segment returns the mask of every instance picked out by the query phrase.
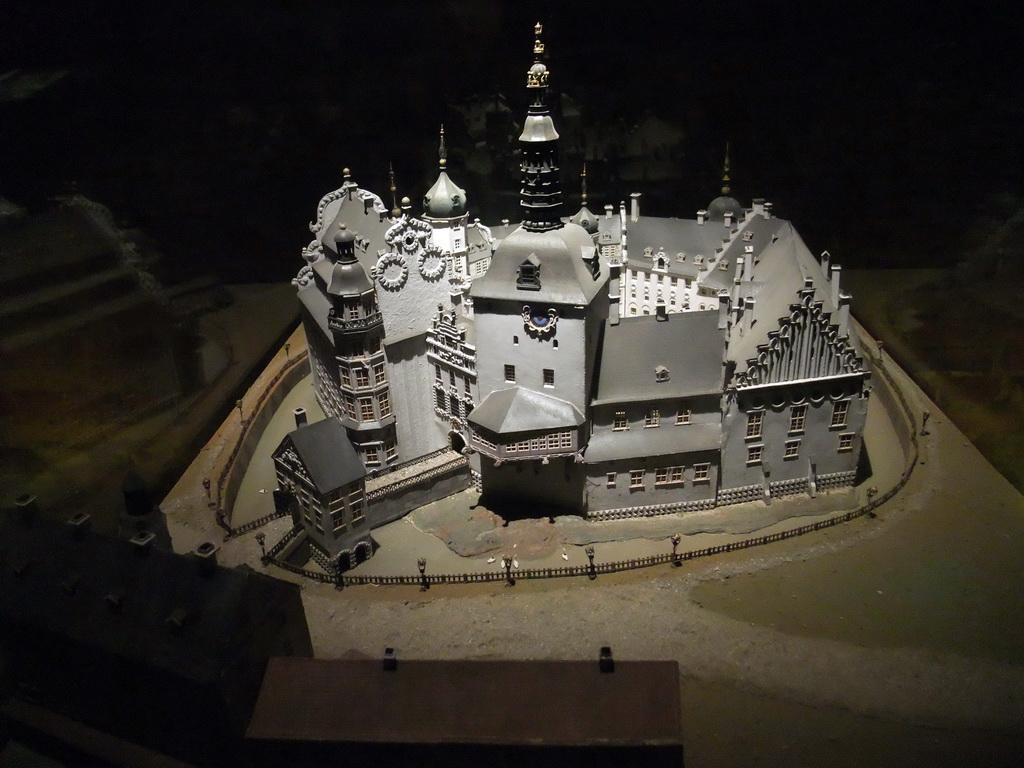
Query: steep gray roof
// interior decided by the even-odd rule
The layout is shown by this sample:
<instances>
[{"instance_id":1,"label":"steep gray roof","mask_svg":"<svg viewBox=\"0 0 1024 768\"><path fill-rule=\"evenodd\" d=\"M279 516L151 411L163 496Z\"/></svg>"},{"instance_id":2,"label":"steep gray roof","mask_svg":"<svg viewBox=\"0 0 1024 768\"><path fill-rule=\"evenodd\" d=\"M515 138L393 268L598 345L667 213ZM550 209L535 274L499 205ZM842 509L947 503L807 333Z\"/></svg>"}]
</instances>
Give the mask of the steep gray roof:
<instances>
[{"instance_id":1,"label":"steep gray roof","mask_svg":"<svg viewBox=\"0 0 1024 768\"><path fill-rule=\"evenodd\" d=\"M674 398L721 391L723 376L724 332L718 329L718 310L668 314L666 320L661 321L655 316L640 316L623 318L618 325L609 325L606 329L601 355L599 382L595 404ZM668 381L656 381L656 369L660 366L668 369Z\"/></svg>"},{"instance_id":2,"label":"steep gray roof","mask_svg":"<svg viewBox=\"0 0 1024 768\"><path fill-rule=\"evenodd\" d=\"M630 266L650 270L653 264L653 259L644 255L645 249L650 248L653 254L664 251L666 259L667 274L692 278L703 272L696 266L694 256L701 255L706 263L715 257L717 249L723 245L730 232L720 223L708 222L701 226L696 220L642 216L636 221L626 221L627 244ZM678 253L685 253L685 261L678 261Z\"/></svg>"},{"instance_id":3,"label":"steep gray roof","mask_svg":"<svg viewBox=\"0 0 1024 768\"><path fill-rule=\"evenodd\" d=\"M607 284L608 270L603 266L595 279L583 259L584 253L593 252L594 244L589 234L578 225L566 224L559 228L543 232L533 232L520 227L506 237L496 249L487 272L473 282L469 295L475 298L490 298L577 305L587 305ZM516 287L520 266L532 257L539 265L540 290L523 290Z\"/></svg>"},{"instance_id":4,"label":"steep gray roof","mask_svg":"<svg viewBox=\"0 0 1024 768\"><path fill-rule=\"evenodd\" d=\"M334 490L353 482L365 476L366 470L352 445L345 428L336 417L330 417L321 421L304 426L288 434L282 442L275 455L285 448L287 444L291 444L308 472L317 490L322 493Z\"/></svg>"},{"instance_id":5,"label":"steep gray roof","mask_svg":"<svg viewBox=\"0 0 1024 768\"><path fill-rule=\"evenodd\" d=\"M571 403L519 386L490 393L471 413L468 418L470 422L497 434L503 434L577 427L585 421L584 417Z\"/></svg>"},{"instance_id":6,"label":"steep gray roof","mask_svg":"<svg viewBox=\"0 0 1024 768\"><path fill-rule=\"evenodd\" d=\"M333 345L333 336L328 326L328 315L331 308L330 302L321 291L318 285L314 282L298 290L298 297L312 318L323 332L326 339Z\"/></svg>"},{"instance_id":7,"label":"steep gray roof","mask_svg":"<svg viewBox=\"0 0 1024 768\"><path fill-rule=\"evenodd\" d=\"M720 422L707 424L667 425L649 429L635 428L621 431L601 430L592 436L584 454L586 464L617 460L661 456L719 450L721 446L722 430Z\"/></svg>"},{"instance_id":8,"label":"steep gray roof","mask_svg":"<svg viewBox=\"0 0 1024 768\"><path fill-rule=\"evenodd\" d=\"M453 182L443 168L435 182L424 196L424 214L433 218L450 218L460 216L466 212L467 200L465 191Z\"/></svg>"},{"instance_id":9,"label":"steep gray roof","mask_svg":"<svg viewBox=\"0 0 1024 768\"><path fill-rule=\"evenodd\" d=\"M776 240L765 247L754 267L752 285L744 285L744 289L756 299L749 332L744 321L739 324L742 331L735 329L729 347L728 358L742 365L757 354L757 346L768 342L768 332L779 328L779 319L790 314L790 306L799 302L799 292L804 286L805 276L812 279L815 291L814 301L823 301L823 311L834 313L837 308L831 303L830 290L822 274L820 266L790 222L783 222L775 233Z\"/></svg>"}]
</instances>

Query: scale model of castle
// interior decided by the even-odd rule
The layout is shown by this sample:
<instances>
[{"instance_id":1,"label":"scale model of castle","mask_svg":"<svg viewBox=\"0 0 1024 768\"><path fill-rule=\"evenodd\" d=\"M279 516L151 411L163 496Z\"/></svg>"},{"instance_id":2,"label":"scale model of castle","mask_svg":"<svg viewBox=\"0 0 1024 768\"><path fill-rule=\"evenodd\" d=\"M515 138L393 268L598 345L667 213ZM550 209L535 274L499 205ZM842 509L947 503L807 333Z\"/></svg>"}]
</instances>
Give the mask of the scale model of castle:
<instances>
[{"instance_id":1,"label":"scale model of castle","mask_svg":"<svg viewBox=\"0 0 1024 768\"><path fill-rule=\"evenodd\" d=\"M727 159L724 191L693 219L640 216L638 198L596 216L586 207L563 219L557 132L548 107L548 71L538 26L527 86L531 99L521 136L521 224L489 227L469 218L466 193L448 177L442 128L439 176L423 199L423 215L414 216L407 198L392 209L345 174L343 186L321 198L297 279L316 396L329 419L296 429L274 454L280 482L297 498L296 524L304 527L319 561L346 566L371 554L369 529L473 482L485 503L526 516L552 514L552 508L598 520L693 510L850 486L857 472L869 396L868 371L850 326L850 296L840 288L840 267L813 257L791 224L773 215L771 203L756 199L748 209L729 196Z\"/></svg>"}]
</instances>

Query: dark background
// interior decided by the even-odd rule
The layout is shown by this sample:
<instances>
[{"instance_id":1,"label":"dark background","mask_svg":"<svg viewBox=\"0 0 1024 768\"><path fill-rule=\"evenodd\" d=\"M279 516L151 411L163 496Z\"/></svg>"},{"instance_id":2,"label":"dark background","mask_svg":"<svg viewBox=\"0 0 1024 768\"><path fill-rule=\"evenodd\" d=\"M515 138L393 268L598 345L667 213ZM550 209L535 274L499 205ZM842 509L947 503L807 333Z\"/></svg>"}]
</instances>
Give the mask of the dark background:
<instances>
[{"instance_id":1,"label":"dark background","mask_svg":"<svg viewBox=\"0 0 1024 768\"><path fill-rule=\"evenodd\" d=\"M892 3L859 10L856 4L733 2L721 4L628 2L612 12L594 4L546 2L328 2L324 0L278 0L262 3L80 2L37 0L2 3L0 70L54 68L68 74L31 98L0 100L0 194L33 209L72 187L108 206L121 220L144 229L161 245L172 280L215 270L226 281L281 281L295 275L318 197L340 185L342 166L352 166L355 181L387 198L387 164L393 161L401 194L418 200L436 173L436 125L455 122L447 103L475 93L503 92L519 117L535 22L544 21L553 84L582 103L584 121L631 122L649 110L686 131L684 174L660 194L644 193L645 212L691 217L717 193L724 143L733 144L733 193L745 203L763 195L797 225L814 253L827 248L846 266L922 266L954 263L970 244L969 232L1014 210L1023 179L1019 122L1024 117L1016 15L975 7ZM453 163L452 176L469 191L471 213L490 223L517 213L474 196L473 179ZM590 194L595 209L628 196L631 188L600 188ZM467 140L455 126L449 134L454 149Z\"/></svg>"}]
</instances>

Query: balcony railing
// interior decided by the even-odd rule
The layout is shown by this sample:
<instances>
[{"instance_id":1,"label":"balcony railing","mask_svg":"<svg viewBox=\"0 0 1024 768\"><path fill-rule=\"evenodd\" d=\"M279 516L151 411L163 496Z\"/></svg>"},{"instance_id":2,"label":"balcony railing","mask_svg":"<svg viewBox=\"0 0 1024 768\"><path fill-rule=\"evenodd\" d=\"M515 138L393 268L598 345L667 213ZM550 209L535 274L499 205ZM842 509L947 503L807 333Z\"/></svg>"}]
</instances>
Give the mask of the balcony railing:
<instances>
[{"instance_id":1,"label":"balcony railing","mask_svg":"<svg viewBox=\"0 0 1024 768\"><path fill-rule=\"evenodd\" d=\"M346 331L360 330L370 328L381 323L382 319L381 313L378 311L364 317L351 319L346 319L335 314L334 310L330 310L328 317L328 326L331 330Z\"/></svg>"}]
</instances>

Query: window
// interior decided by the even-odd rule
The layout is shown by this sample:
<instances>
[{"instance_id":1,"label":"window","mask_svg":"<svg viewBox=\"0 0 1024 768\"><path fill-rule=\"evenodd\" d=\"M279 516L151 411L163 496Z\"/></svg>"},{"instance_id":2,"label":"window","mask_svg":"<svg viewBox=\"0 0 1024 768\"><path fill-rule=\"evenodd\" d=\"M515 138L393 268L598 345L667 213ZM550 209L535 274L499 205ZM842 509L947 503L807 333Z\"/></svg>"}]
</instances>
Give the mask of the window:
<instances>
[{"instance_id":1,"label":"window","mask_svg":"<svg viewBox=\"0 0 1024 768\"><path fill-rule=\"evenodd\" d=\"M441 369L440 365L435 364L435 376L436 380L441 381L442 377Z\"/></svg>"},{"instance_id":2,"label":"window","mask_svg":"<svg viewBox=\"0 0 1024 768\"><path fill-rule=\"evenodd\" d=\"M625 411L619 411L615 413L613 424L613 431L619 431L626 430L628 427Z\"/></svg>"},{"instance_id":3,"label":"window","mask_svg":"<svg viewBox=\"0 0 1024 768\"><path fill-rule=\"evenodd\" d=\"M361 420L366 421L371 421L375 420L373 401L372 397L360 397L359 401Z\"/></svg>"},{"instance_id":4,"label":"window","mask_svg":"<svg viewBox=\"0 0 1024 768\"><path fill-rule=\"evenodd\" d=\"M684 482L683 466L676 466L674 467L666 467L656 469L655 485L665 485L680 484Z\"/></svg>"},{"instance_id":5,"label":"window","mask_svg":"<svg viewBox=\"0 0 1024 768\"><path fill-rule=\"evenodd\" d=\"M794 459L799 457L800 446L801 440L790 440L785 443L784 459Z\"/></svg>"},{"instance_id":6,"label":"window","mask_svg":"<svg viewBox=\"0 0 1024 768\"><path fill-rule=\"evenodd\" d=\"M843 433L839 435L839 442L838 451L843 452L852 451L855 434L853 433Z\"/></svg>"},{"instance_id":7,"label":"window","mask_svg":"<svg viewBox=\"0 0 1024 768\"><path fill-rule=\"evenodd\" d=\"M553 369L543 369L543 380L544 386L549 387L554 387L554 373Z\"/></svg>"},{"instance_id":8,"label":"window","mask_svg":"<svg viewBox=\"0 0 1024 768\"><path fill-rule=\"evenodd\" d=\"M394 461L397 457L397 446L395 440L388 440L385 445L385 454L388 462Z\"/></svg>"},{"instance_id":9,"label":"window","mask_svg":"<svg viewBox=\"0 0 1024 768\"><path fill-rule=\"evenodd\" d=\"M463 381L464 385L464 391L466 395L471 395L471 384L470 380L467 376Z\"/></svg>"},{"instance_id":10,"label":"window","mask_svg":"<svg viewBox=\"0 0 1024 768\"><path fill-rule=\"evenodd\" d=\"M606 488L615 488L617 479L616 473L612 472L608 472L606 478Z\"/></svg>"},{"instance_id":11,"label":"window","mask_svg":"<svg viewBox=\"0 0 1024 768\"><path fill-rule=\"evenodd\" d=\"M340 374L340 379L342 386L347 387L351 387L350 381L350 377L348 369L342 367L339 368Z\"/></svg>"},{"instance_id":12,"label":"window","mask_svg":"<svg viewBox=\"0 0 1024 768\"><path fill-rule=\"evenodd\" d=\"M360 306L359 302L352 302L347 304L347 311L349 319L358 319L360 315Z\"/></svg>"},{"instance_id":13,"label":"window","mask_svg":"<svg viewBox=\"0 0 1024 768\"><path fill-rule=\"evenodd\" d=\"M449 376L450 386L455 388L456 384L456 378L454 370L449 371Z\"/></svg>"},{"instance_id":14,"label":"window","mask_svg":"<svg viewBox=\"0 0 1024 768\"><path fill-rule=\"evenodd\" d=\"M846 426L849 406L849 400L836 401L833 406L833 411L831 423L830 427L842 427Z\"/></svg>"},{"instance_id":15,"label":"window","mask_svg":"<svg viewBox=\"0 0 1024 768\"><path fill-rule=\"evenodd\" d=\"M571 449L573 441L572 440L572 432L567 431L560 433L560 447L566 449Z\"/></svg>"},{"instance_id":16,"label":"window","mask_svg":"<svg viewBox=\"0 0 1024 768\"><path fill-rule=\"evenodd\" d=\"M373 367L374 379L374 384L379 385L385 383L386 379L384 364L378 364Z\"/></svg>"},{"instance_id":17,"label":"window","mask_svg":"<svg viewBox=\"0 0 1024 768\"><path fill-rule=\"evenodd\" d=\"M656 427L660 426L660 413L659 409L653 408L648 410L645 420L645 428Z\"/></svg>"},{"instance_id":18,"label":"window","mask_svg":"<svg viewBox=\"0 0 1024 768\"><path fill-rule=\"evenodd\" d=\"M757 464L762 461L763 445L759 444L748 446L747 464Z\"/></svg>"},{"instance_id":19,"label":"window","mask_svg":"<svg viewBox=\"0 0 1024 768\"><path fill-rule=\"evenodd\" d=\"M518 347L519 343L519 338L516 334L513 337L513 345Z\"/></svg>"},{"instance_id":20,"label":"window","mask_svg":"<svg viewBox=\"0 0 1024 768\"><path fill-rule=\"evenodd\" d=\"M356 418L356 408L355 399L351 394L343 393L343 397L346 415L353 420Z\"/></svg>"},{"instance_id":21,"label":"window","mask_svg":"<svg viewBox=\"0 0 1024 768\"><path fill-rule=\"evenodd\" d=\"M505 380L510 383L514 383L516 379L516 375L515 366L506 364L504 367Z\"/></svg>"},{"instance_id":22,"label":"window","mask_svg":"<svg viewBox=\"0 0 1024 768\"><path fill-rule=\"evenodd\" d=\"M637 470L630 470L630 489L642 489L645 487L644 480L644 469L639 469Z\"/></svg>"},{"instance_id":23,"label":"window","mask_svg":"<svg viewBox=\"0 0 1024 768\"><path fill-rule=\"evenodd\" d=\"M382 418L391 415L391 410L389 397L389 393L385 390L379 394L379 402L380 414Z\"/></svg>"},{"instance_id":24,"label":"window","mask_svg":"<svg viewBox=\"0 0 1024 768\"><path fill-rule=\"evenodd\" d=\"M760 438L762 435L764 411L756 411L748 413L746 436L747 439Z\"/></svg>"},{"instance_id":25,"label":"window","mask_svg":"<svg viewBox=\"0 0 1024 768\"><path fill-rule=\"evenodd\" d=\"M364 388L369 386L369 371L364 368L357 368L354 370L355 378L355 384L357 388Z\"/></svg>"},{"instance_id":26,"label":"window","mask_svg":"<svg viewBox=\"0 0 1024 768\"><path fill-rule=\"evenodd\" d=\"M331 511L332 526L334 531L336 532L345 527L344 518L344 511L343 507Z\"/></svg>"},{"instance_id":27,"label":"window","mask_svg":"<svg viewBox=\"0 0 1024 768\"><path fill-rule=\"evenodd\" d=\"M452 415L458 417L460 414L460 403L456 395L450 395L449 397L450 411Z\"/></svg>"},{"instance_id":28,"label":"window","mask_svg":"<svg viewBox=\"0 0 1024 768\"><path fill-rule=\"evenodd\" d=\"M676 425L681 425L690 424L692 421L692 412L688 409L681 409L677 411L675 422Z\"/></svg>"},{"instance_id":29,"label":"window","mask_svg":"<svg viewBox=\"0 0 1024 768\"><path fill-rule=\"evenodd\" d=\"M364 507L364 498L362 490L358 488L349 494L349 508L351 512L352 521L356 522L362 519Z\"/></svg>"},{"instance_id":30,"label":"window","mask_svg":"<svg viewBox=\"0 0 1024 768\"><path fill-rule=\"evenodd\" d=\"M446 411L446 401L444 391L441 389L435 389L435 403L437 408L442 411Z\"/></svg>"},{"instance_id":31,"label":"window","mask_svg":"<svg viewBox=\"0 0 1024 768\"><path fill-rule=\"evenodd\" d=\"M379 454L379 450L377 446L367 446L365 449L365 463L369 466L375 466L380 464Z\"/></svg>"},{"instance_id":32,"label":"window","mask_svg":"<svg viewBox=\"0 0 1024 768\"><path fill-rule=\"evenodd\" d=\"M694 465L694 473L693 478L694 482L709 482L710 478L710 464L706 463L703 463Z\"/></svg>"},{"instance_id":33,"label":"window","mask_svg":"<svg viewBox=\"0 0 1024 768\"><path fill-rule=\"evenodd\" d=\"M540 290L540 266L535 256L531 256L519 266L516 287L521 290Z\"/></svg>"},{"instance_id":34,"label":"window","mask_svg":"<svg viewBox=\"0 0 1024 768\"><path fill-rule=\"evenodd\" d=\"M806 418L807 409L807 405L795 405L791 408L789 432L794 433L800 433L804 431Z\"/></svg>"}]
</instances>

